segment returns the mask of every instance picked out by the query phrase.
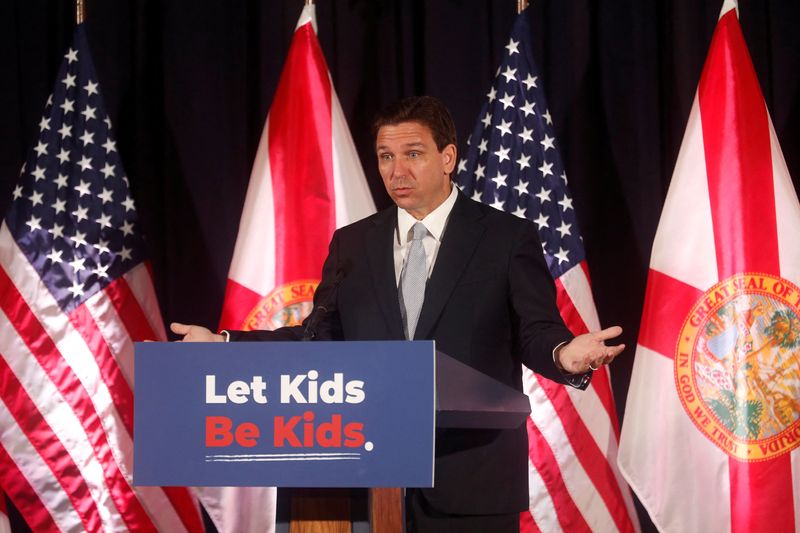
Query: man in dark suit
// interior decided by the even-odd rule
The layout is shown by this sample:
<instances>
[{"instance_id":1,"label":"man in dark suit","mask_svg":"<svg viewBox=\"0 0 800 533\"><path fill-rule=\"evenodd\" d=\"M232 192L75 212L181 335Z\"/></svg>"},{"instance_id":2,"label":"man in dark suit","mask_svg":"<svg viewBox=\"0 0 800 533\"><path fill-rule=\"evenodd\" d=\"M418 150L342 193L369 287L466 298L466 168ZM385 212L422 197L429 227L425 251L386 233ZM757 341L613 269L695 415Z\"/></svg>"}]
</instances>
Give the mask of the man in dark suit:
<instances>
[{"instance_id":1,"label":"man in dark suit","mask_svg":"<svg viewBox=\"0 0 800 533\"><path fill-rule=\"evenodd\" d=\"M316 339L351 340L434 339L439 350L520 391L522 364L550 379L584 389L589 384L590 370L610 362L625 346L605 346L604 341L622 333L618 326L574 338L561 320L555 302L555 287L547 268L534 224L474 201L461 194L449 178L456 164L455 127L443 103L431 97L410 97L386 109L375 121L376 152L381 176L395 206L334 232L314 304L326 303L327 312L316 317L313 324L271 331L213 333L202 327L173 324L171 329L189 341L301 339L311 328ZM519 512L528 507L526 430L523 426L514 430L440 430L436 437L435 488L408 491L407 498L410 531L519 531Z\"/></svg>"}]
</instances>

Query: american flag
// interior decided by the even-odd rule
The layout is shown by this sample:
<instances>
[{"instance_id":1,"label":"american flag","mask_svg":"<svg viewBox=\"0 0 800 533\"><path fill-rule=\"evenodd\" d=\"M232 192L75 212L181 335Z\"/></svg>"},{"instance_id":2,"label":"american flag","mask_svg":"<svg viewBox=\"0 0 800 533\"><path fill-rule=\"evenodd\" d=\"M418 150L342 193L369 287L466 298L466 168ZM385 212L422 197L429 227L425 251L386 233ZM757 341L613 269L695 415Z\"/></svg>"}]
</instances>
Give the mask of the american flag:
<instances>
[{"instance_id":1,"label":"american flag","mask_svg":"<svg viewBox=\"0 0 800 533\"><path fill-rule=\"evenodd\" d=\"M567 325L575 335L600 328L590 289L583 245L565 172L556 144L553 125L531 50L527 9L516 20L500 66L469 140L466 156L459 161L456 180L460 188L474 199L534 222L537 226L545 257L556 285L559 310ZM589 389L584 392L553 383L523 367L524 388L531 401L532 413L528 421L530 508L521 515L521 531L637 531L639 527L629 489L620 476L616 464L618 425L607 368L595 372Z\"/></svg>"},{"instance_id":2,"label":"american flag","mask_svg":"<svg viewBox=\"0 0 800 533\"><path fill-rule=\"evenodd\" d=\"M203 529L197 506L185 488L132 487L133 373L133 340L166 338L147 264L143 262L143 244L128 181L121 164L93 66L83 26L79 25L60 67L53 92L47 102L36 142L23 167L10 209L0 228L0 485L34 530L91 531L195 531Z\"/></svg>"}]
</instances>

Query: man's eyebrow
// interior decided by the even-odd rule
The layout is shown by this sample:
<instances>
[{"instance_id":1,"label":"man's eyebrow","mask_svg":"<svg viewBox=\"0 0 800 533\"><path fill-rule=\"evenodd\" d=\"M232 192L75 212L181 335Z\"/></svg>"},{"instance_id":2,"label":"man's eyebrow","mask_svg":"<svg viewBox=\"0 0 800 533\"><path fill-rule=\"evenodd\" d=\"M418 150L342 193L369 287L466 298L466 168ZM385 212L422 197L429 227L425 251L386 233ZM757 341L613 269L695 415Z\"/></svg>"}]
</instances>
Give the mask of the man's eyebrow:
<instances>
[{"instance_id":1,"label":"man's eyebrow","mask_svg":"<svg viewBox=\"0 0 800 533\"><path fill-rule=\"evenodd\" d=\"M420 142L410 142L412 143L407 143L401 146L403 149L418 148L424 148L426 143ZM376 150L389 150L389 146L384 144L376 146Z\"/></svg>"},{"instance_id":2,"label":"man's eyebrow","mask_svg":"<svg viewBox=\"0 0 800 533\"><path fill-rule=\"evenodd\" d=\"M402 145L402 148L407 148L424 147L426 143L419 141L415 142L410 142ZM390 148L387 145L383 144L377 146L377 149L386 149Z\"/></svg>"}]
</instances>

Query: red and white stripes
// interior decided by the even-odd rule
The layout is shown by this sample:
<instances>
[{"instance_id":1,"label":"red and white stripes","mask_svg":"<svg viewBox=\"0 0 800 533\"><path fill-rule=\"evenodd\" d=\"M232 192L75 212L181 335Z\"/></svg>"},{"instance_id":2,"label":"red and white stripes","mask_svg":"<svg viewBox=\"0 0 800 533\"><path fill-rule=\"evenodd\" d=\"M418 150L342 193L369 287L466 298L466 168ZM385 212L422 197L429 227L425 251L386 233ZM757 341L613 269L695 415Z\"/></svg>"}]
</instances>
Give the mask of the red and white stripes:
<instances>
[{"instance_id":1,"label":"red and white stripes","mask_svg":"<svg viewBox=\"0 0 800 533\"><path fill-rule=\"evenodd\" d=\"M532 412L528 421L530 508L521 519L521 530L526 533L536 531L638 531L639 527L629 490L616 467L617 442L618 438L617 420L608 372L605 367L595 373L590 387L585 391L576 391L543 378L523 367L523 386L530 399ZM585 267L583 263L556 280L558 305L565 322L575 335L600 328Z\"/></svg>"},{"instance_id":2,"label":"red and white stripes","mask_svg":"<svg viewBox=\"0 0 800 533\"><path fill-rule=\"evenodd\" d=\"M203 529L198 510L185 489L132 488L132 372L133 340L164 338L163 326L151 326L161 320L146 267L141 264L68 315L64 314L15 243L4 223L0 233L0 328L5 333L0 336L0 463L0 477L11 498L35 529L54 527L66 531L101 531L150 530L195 531Z\"/></svg>"}]
</instances>

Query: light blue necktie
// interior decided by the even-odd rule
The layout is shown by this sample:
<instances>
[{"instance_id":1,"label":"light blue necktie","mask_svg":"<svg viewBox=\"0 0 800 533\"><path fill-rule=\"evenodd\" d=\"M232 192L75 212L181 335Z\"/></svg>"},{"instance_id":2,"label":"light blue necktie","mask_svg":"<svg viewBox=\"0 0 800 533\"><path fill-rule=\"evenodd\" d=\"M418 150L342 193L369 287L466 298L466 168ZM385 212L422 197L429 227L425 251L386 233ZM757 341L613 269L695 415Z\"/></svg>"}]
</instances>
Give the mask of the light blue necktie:
<instances>
[{"instance_id":1,"label":"light blue necktie","mask_svg":"<svg viewBox=\"0 0 800 533\"><path fill-rule=\"evenodd\" d=\"M427 275L426 256L422 240L427 233L427 229L420 221L412 227L413 233L412 241L408 251L405 264L400 277L400 307L406 336L409 340L413 339L423 302Z\"/></svg>"}]
</instances>

